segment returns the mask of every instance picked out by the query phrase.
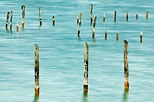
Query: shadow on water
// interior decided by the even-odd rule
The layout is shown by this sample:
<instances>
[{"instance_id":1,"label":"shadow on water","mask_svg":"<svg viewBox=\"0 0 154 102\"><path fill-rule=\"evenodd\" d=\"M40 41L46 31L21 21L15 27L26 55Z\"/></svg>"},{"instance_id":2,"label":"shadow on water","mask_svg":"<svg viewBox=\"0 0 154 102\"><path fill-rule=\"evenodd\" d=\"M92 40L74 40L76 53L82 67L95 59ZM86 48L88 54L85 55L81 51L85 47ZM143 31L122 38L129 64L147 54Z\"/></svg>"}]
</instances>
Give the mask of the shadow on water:
<instances>
[{"instance_id":1,"label":"shadow on water","mask_svg":"<svg viewBox=\"0 0 154 102\"><path fill-rule=\"evenodd\" d=\"M124 90L123 97L123 102L128 102L128 95L129 91L128 90Z\"/></svg>"},{"instance_id":2,"label":"shadow on water","mask_svg":"<svg viewBox=\"0 0 154 102\"><path fill-rule=\"evenodd\" d=\"M33 102L39 102L39 94L35 94Z\"/></svg>"},{"instance_id":3,"label":"shadow on water","mask_svg":"<svg viewBox=\"0 0 154 102\"><path fill-rule=\"evenodd\" d=\"M83 92L83 102L88 102L88 93Z\"/></svg>"}]
</instances>

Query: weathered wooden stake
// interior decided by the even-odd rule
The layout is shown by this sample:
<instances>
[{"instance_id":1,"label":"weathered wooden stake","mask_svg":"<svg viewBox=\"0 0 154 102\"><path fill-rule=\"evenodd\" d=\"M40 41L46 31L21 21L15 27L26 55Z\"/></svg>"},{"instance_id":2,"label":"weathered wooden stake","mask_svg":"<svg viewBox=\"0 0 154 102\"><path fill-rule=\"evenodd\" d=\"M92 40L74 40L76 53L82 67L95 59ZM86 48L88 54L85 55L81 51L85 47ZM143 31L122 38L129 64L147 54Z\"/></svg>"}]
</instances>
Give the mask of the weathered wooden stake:
<instances>
[{"instance_id":1,"label":"weathered wooden stake","mask_svg":"<svg viewBox=\"0 0 154 102\"><path fill-rule=\"evenodd\" d=\"M148 19L148 10L146 13L146 19Z\"/></svg>"},{"instance_id":2,"label":"weathered wooden stake","mask_svg":"<svg viewBox=\"0 0 154 102\"><path fill-rule=\"evenodd\" d=\"M10 14L10 30L12 30L12 21L13 11L11 11Z\"/></svg>"},{"instance_id":3,"label":"weathered wooden stake","mask_svg":"<svg viewBox=\"0 0 154 102\"><path fill-rule=\"evenodd\" d=\"M136 20L138 20L138 13L136 13Z\"/></svg>"},{"instance_id":4,"label":"weathered wooden stake","mask_svg":"<svg viewBox=\"0 0 154 102\"><path fill-rule=\"evenodd\" d=\"M93 4L90 4L90 12L92 15L93 8Z\"/></svg>"},{"instance_id":5,"label":"weathered wooden stake","mask_svg":"<svg viewBox=\"0 0 154 102\"><path fill-rule=\"evenodd\" d=\"M105 18L106 20L105 15L105 14L104 12L103 18L103 22L105 22Z\"/></svg>"},{"instance_id":6,"label":"weathered wooden stake","mask_svg":"<svg viewBox=\"0 0 154 102\"><path fill-rule=\"evenodd\" d=\"M96 25L96 21L97 17L98 16L94 15L94 23L93 25L94 29Z\"/></svg>"},{"instance_id":7,"label":"weathered wooden stake","mask_svg":"<svg viewBox=\"0 0 154 102\"><path fill-rule=\"evenodd\" d=\"M39 16L40 26L42 26L42 22L41 11L41 7L38 7Z\"/></svg>"},{"instance_id":8,"label":"weathered wooden stake","mask_svg":"<svg viewBox=\"0 0 154 102\"><path fill-rule=\"evenodd\" d=\"M78 24L78 38L80 35L80 26Z\"/></svg>"},{"instance_id":9,"label":"weathered wooden stake","mask_svg":"<svg viewBox=\"0 0 154 102\"><path fill-rule=\"evenodd\" d=\"M79 15L77 15L77 24L79 24Z\"/></svg>"},{"instance_id":10,"label":"weathered wooden stake","mask_svg":"<svg viewBox=\"0 0 154 102\"><path fill-rule=\"evenodd\" d=\"M24 28L24 25L25 21L24 23L25 13L25 5L23 5L21 6L22 12L22 28Z\"/></svg>"},{"instance_id":11,"label":"weathered wooden stake","mask_svg":"<svg viewBox=\"0 0 154 102\"><path fill-rule=\"evenodd\" d=\"M140 34L140 43L142 43L142 31Z\"/></svg>"},{"instance_id":12,"label":"weathered wooden stake","mask_svg":"<svg viewBox=\"0 0 154 102\"><path fill-rule=\"evenodd\" d=\"M96 28L92 27L92 38L96 37L95 36L95 29Z\"/></svg>"},{"instance_id":13,"label":"weathered wooden stake","mask_svg":"<svg viewBox=\"0 0 154 102\"><path fill-rule=\"evenodd\" d=\"M81 12L79 15L79 26L81 26L82 14Z\"/></svg>"},{"instance_id":14,"label":"weathered wooden stake","mask_svg":"<svg viewBox=\"0 0 154 102\"><path fill-rule=\"evenodd\" d=\"M116 35L116 40L119 40L119 36L117 32Z\"/></svg>"},{"instance_id":15,"label":"weathered wooden stake","mask_svg":"<svg viewBox=\"0 0 154 102\"><path fill-rule=\"evenodd\" d=\"M105 31L105 40L107 40L107 31Z\"/></svg>"},{"instance_id":16,"label":"weathered wooden stake","mask_svg":"<svg viewBox=\"0 0 154 102\"><path fill-rule=\"evenodd\" d=\"M116 22L116 12L115 10L114 17L114 22Z\"/></svg>"},{"instance_id":17,"label":"weathered wooden stake","mask_svg":"<svg viewBox=\"0 0 154 102\"><path fill-rule=\"evenodd\" d=\"M52 16L52 20L54 26L55 24L55 16Z\"/></svg>"},{"instance_id":18,"label":"weathered wooden stake","mask_svg":"<svg viewBox=\"0 0 154 102\"><path fill-rule=\"evenodd\" d=\"M8 23L10 12L7 12L7 16L6 23L6 30L8 27Z\"/></svg>"},{"instance_id":19,"label":"weathered wooden stake","mask_svg":"<svg viewBox=\"0 0 154 102\"><path fill-rule=\"evenodd\" d=\"M92 26L93 21L92 14L90 14L90 22Z\"/></svg>"},{"instance_id":20,"label":"weathered wooden stake","mask_svg":"<svg viewBox=\"0 0 154 102\"><path fill-rule=\"evenodd\" d=\"M126 21L128 21L128 11L126 14Z\"/></svg>"},{"instance_id":21,"label":"weathered wooden stake","mask_svg":"<svg viewBox=\"0 0 154 102\"><path fill-rule=\"evenodd\" d=\"M36 43L35 46L35 94L39 94L39 47Z\"/></svg>"},{"instance_id":22,"label":"weathered wooden stake","mask_svg":"<svg viewBox=\"0 0 154 102\"><path fill-rule=\"evenodd\" d=\"M84 83L83 87L84 89L84 93L87 93L88 91L88 43L86 41L84 44Z\"/></svg>"},{"instance_id":23,"label":"weathered wooden stake","mask_svg":"<svg viewBox=\"0 0 154 102\"><path fill-rule=\"evenodd\" d=\"M129 90L129 81L128 80L129 76L128 63L128 43L125 39L124 41L124 84L125 90Z\"/></svg>"},{"instance_id":24,"label":"weathered wooden stake","mask_svg":"<svg viewBox=\"0 0 154 102\"><path fill-rule=\"evenodd\" d=\"M17 21L16 26L16 30L18 33L19 29L19 25Z\"/></svg>"}]
</instances>

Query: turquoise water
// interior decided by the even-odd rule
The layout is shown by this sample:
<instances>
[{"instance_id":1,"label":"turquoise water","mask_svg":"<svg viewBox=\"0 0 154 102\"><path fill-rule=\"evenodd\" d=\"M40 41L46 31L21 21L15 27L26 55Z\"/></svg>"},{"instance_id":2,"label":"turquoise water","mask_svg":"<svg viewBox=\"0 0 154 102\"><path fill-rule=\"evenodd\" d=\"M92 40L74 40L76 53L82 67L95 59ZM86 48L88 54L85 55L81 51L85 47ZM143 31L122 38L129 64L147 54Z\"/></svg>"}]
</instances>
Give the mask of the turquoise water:
<instances>
[{"instance_id":1,"label":"turquoise water","mask_svg":"<svg viewBox=\"0 0 154 102\"><path fill-rule=\"evenodd\" d=\"M154 92L154 61L154 49L153 44L154 40L153 36L154 28L154 1L152 0L143 1L135 0L126 0L122 1L118 0L110 0L106 1L102 0L58 0L54 1L44 0L1 0L0 3L0 102L104 102L153 102ZM34 90L34 44L38 44L40 48L40 96L35 98ZM83 96L83 76L84 62L83 64L84 44L86 40L89 45L89 87L88 96ZM129 73L130 89L128 93L124 91L123 84L124 80L123 67L123 40L127 40L129 44L128 47L129 53L128 57L129 63ZM90 3L94 4L93 14L97 15L96 31L95 40L91 39L91 31L89 13ZM12 32L6 31L5 26L7 12L13 10L13 27ZM80 39L77 36L77 30L76 17L81 11L83 15L82 20ZM26 5L25 26L24 30L21 27L21 5ZM39 27L38 6L42 6L42 19L43 23L42 27ZM113 14L116 9L117 13L117 22L114 24L113 18ZM143 41L140 45L139 36L140 32L143 32ZM56 20L56 25L52 27L52 16L55 16ZM129 18L128 22L124 19L127 11L129 12ZM103 13L106 13L106 21L104 24L102 20ZM149 11L149 19L145 20L145 15L146 11ZM108 31L108 39L104 40L104 32ZM19 21L19 32L16 32L16 22ZM115 41L115 37L117 32L119 33L119 41ZM139 19L137 21L135 16L138 11L139 15Z\"/></svg>"}]
</instances>

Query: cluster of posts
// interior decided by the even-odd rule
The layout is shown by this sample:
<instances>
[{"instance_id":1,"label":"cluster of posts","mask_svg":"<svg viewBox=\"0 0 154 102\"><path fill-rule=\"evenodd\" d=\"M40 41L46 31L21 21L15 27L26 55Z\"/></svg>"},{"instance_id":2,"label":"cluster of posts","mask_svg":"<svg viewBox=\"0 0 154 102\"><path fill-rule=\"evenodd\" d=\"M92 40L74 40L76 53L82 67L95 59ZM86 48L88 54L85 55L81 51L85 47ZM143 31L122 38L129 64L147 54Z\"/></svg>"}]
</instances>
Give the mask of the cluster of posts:
<instances>
[{"instance_id":1,"label":"cluster of posts","mask_svg":"<svg viewBox=\"0 0 154 102\"><path fill-rule=\"evenodd\" d=\"M88 52L88 44L86 41L84 44L84 75L83 90L84 94L87 94L88 92L88 55L89 57ZM129 90L129 78L128 61L128 43L125 39L124 41L124 86L125 90ZM34 54L35 52L34 58L35 56L35 63L34 61L35 65L35 94L38 95L39 95L40 91L39 78L39 47L36 43L34 50L35 48ZM97 17L98 16L94 15L94 19L92 14L93 10L93 4L90 4L90 22L92 30L92 38L96 37L95 36L95 32L96 22ZM10 16L10 30L12 30L12 21L13 11L9 11L11 12L7 12L6 27L6 29L8 29L9 19ZM77 33L79 38L80 34L80 30L82 19L82 13L78 14L80 15L77 15L78 32ZM23 5L21 6L22 12L22 28L24 28L24 27L25 19L24 21L25 15L25 5ZM42 20L41 11L41 7L38 7L39 17L40 26L42 26ZM55 25L55 16L52 16L52 24ZM115 10L114 15L114 22L116 22L116 17L117 13ZM104 12L103 17L103 22L105 22L106 21L105 14ZM19 26L17 21L16 28L17 32L19 30ZM142 31L140 34L140 41L142 44ZM119 38L119 36L117 32L116 34L116 40L120 39ZM107 31L105 31L105 40L107 40ZM128 11L126 14L126 21L128 21ZM146 19L148 19L148 10L146 13ZM138 12L136 15L136 19L138 19Z\"/></svg>"},{"instance_id":2,"label":"cluster of posts","mask_svg":"<svg viewBox=\"0 0 154 102\"><path fill-rule=\"evenodd\" d=\"M89 47L87 42L85 42L84 45L84 73L83 77L84 75L83 84L83 89L84 95L88 93L88 61L89 57L88 53ZM124 87L125 91L128 91L129 89L129 78L128 61L128 44L127 40L124 40ZM35 94L38 95L39 95L40 90L38 89L40 89L39 82L39 47L36 43L34 50L35 48L34 54L35 52ZM93 21L92 14L93 8L93 4L90 4L90 21L92 29L92 38L96 37L95 36L95 29L97 16L95 15L94 14L94 19ZM82 13L78 14L80 15L77 15L78 32L77 33L79 38L80 34L80 30L82 18ZM41 9L39 6L38 11L39 9L39 13L40 27L42 24ZM116 22L116 10L114 13L114 22ZM142 44L142 31L140 34L140 41ZM119 36L117 32L116 34L116 40L120 39L119 38ZM107 31L105 31L105 40L107 40ZM126 14L126 21L128 21L128 11ZM55 25L55 19L53 15L53 25ZM105 13L103 16L103 22L105 22ZM146 19L148 19L148 12L146 12ZM136 15L136 19L138 19L138 12Z\"/></svg>"},{"instance_id":3,"label":"cluster of posts","mask_svg":"<svg viewBox=\"0 0 154 102\"><path fill-rule=\"evenodd\" d=\"M10 30L12 33L12 21L13 11L9 11L8 13L7 11L6 23L6 27L5 25L6 29L7 30L8 30L9 20L10 17ZM21 6L22 14L22 22L21 20L22 24L21 22L22 28L23 29L24 29L25 21L25 5L23 5ZM40 26L41 28L42 24L42 20L41 11L41 7L38 7L39 18ZM55 16L52 16L52 23L54 27L55 24ZM16 26L16 30L18 33L19 29L19 25L17 20Z\"/></svg>"}]
</instances>

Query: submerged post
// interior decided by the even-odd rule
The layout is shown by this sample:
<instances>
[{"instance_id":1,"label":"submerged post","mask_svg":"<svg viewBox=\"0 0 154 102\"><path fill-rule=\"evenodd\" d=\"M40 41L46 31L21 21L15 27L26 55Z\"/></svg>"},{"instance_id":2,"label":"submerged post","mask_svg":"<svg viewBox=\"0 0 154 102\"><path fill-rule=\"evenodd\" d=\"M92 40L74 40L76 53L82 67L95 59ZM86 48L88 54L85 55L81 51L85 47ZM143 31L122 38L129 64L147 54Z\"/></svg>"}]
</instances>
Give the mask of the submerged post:
<instances>
[{"instance_id":1,"label":"submerged post","mask_svg":"<svg viewBox=\"0 0 154 102\"><path fill-rule=\"evenodd\" d=\"M7 16L6 23L6 30L8 27L8 23L10 12L7 12Z\"/></svg>"},{"instance_id":2,"label":"submerged post","mask_svg":"<svg viewBox=\"0 0 154 102\"><path fill-rule=\"evenodd\" d=\"M95 29L96 28L92 27L92 38L96 37L95 36Z\"/></svg>"},{"instance_id":3,"label":"submerged post","mask_svg":"<svg viewBox=\"0 0 154 102\"><path fill-rule=\"evenodd\" d=\"M140 43L142 43L142 31L140 34Z\"/></svg>"},{"instance_id":4,"label":"submerged post","mask_svg":"<svg viewBox=\"0 0 154 102\"><path fill-rule=\"evenodd\" d=\"M55 16L52 16L52 20L54 26L55 24Z\"/></svg>"},{"instance_id":5,"label":"submerged post","mask_svg":"<svg viewBox=\"0 0 154 102\"><path fill-rule=\"evenodd\" d=\"M124 41L124 84L125 90L129 90L129 81L128 80L129 76L128 63L128 43L125 39Z\"/></svg>"},{"instance_id":6,"label":"submerged post","mask_svg":"<svg viewBox=\"0 0 154 102\"><path fill-rule=\"evenodd\" d=\"M80 35L80 26L78 24L78 38Z\"/></svg>"},{"instance_id":7,"label":"submerged post","mask_svg":"<svg viewBox=\"0 0 154 102\"><path fill-rule=\"evenodd\" d=\"M119 36L117 32L116 35L116 40L119 40Z\"/></svg>"},{"instance_id":8,"label":"submerged post","mask_svg":"<svg viewBox=\"0 0 154 102\"><path fill-rule=\"evenodd\" d=\"M148 10L146 13L146 19L148 19Z\"/></svg>"},{"instance_id":9,"label":"submerged post","mask_svg":"<svg viewBox=\"0 0 154 102\"><path fill-rule=\"evenodd\" d=\"M12 21L13 11L11 11L10 14L10 30L12 30Z\"/></svg>"},{"instance_id":10,"label":"submerged post","mask_svg":"<svg viewBox=\"0 0 154 102\"><path fill-rule=\"evenodd\" d=\"M86 41L84 44L84 83L83 87L84 89L84 93L87 93L88 91L88 43Z\"/></svg>"},{"instance_id":11,"label":"submerged post","mask_svg":"<svg viewBox=\"0 0 154 102\"><path fill-rule=\"evenodd\" d=\"M90 23L92 26L93 21L92 14L90 14Z\"/></svg>"},{"instance_id":12,"label":"submerged post","mask_svg":"<svg viewBox=\"0 0 154 102\"><path fill-rule=\"evenodd\" d=\"M103 18L103 22L105 22L105 14L104 12Z\"/></svg>"},{"instance_id":13,"label":"submerged post","mask_svg":"<svg viewBox=\"0 0 154 102\"><path fill-rule=\"evenodd\" d=\"M77 24L79 24L79 15L77 15Z\"/></svg>"},{"instance_id":14,"label":"submerged post","mask_svg":"<svg viewBox=\"0 0 154 102\"><path fill-rule=\"evenodd\" d=\"M39 94L39 47L36 43L35 46L35 94Z\"/></svg>"},{"instance_id":15,"label":"submerged post","mask_svg":"<svg viewBox=\"0 0 154 102\"><path fill-rule=\"evenodd\" d=\"M38 7L39 16L40 26L42 26L42 22L41 11L41 7Z\"/></svg>"},{"instance_id":16,"label":"submerged post","mask_svg":"<svg viewBox=\"0 0 154 102\"><path fill-rule=\"evenodd\" d=\"M105 31L105 40L107 40L107 31Z\"/></svg>"},{"instance_id":17,"label":"submerged post","mask_svg":"<svg viewBox=\"0 0 154 102\"><path fill-rule=\"evenodd\" d=\"M126 21L128 21L128 11L126 14Z\"/></svg>"},{"instance_id":18,"label":"submerged post","mask_svg":"<svg viewBox=\"0 0 154 102\"><path fill-rule=\"evenodd\" d=\"M138 20L138 13L136 13L136 20Z\"/></svg>"},{"instance_id":19,"label":"submerged post","mask_svg":"<svg viewBox=\"0 0 154 102\"><path fill-rule=\"evenodd\" d=\"M114 17L114 22L116 22L116 12L115 10Z\"/></svg>"},{"instance_id":20,"label":"submerged post","mask_svg":"<svg viewBox=\"0 0 154 102\"><path fill-rule=\"evenodd\" d=\"M19 29L19 25L17 21L16 26L16 30L18 33Z\"/></svg>"},{"instance_id":21,"label":"submerged post","mask_svg":"<svg viewBox=\"0 0 154 102\"><path fill-rule=\"evenodd\" d=\"M22 28L24 28L24 24L25 12L25 5L23 5L21 6L22 12Z\"/></svg>"}]
</instances>

